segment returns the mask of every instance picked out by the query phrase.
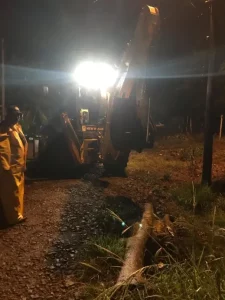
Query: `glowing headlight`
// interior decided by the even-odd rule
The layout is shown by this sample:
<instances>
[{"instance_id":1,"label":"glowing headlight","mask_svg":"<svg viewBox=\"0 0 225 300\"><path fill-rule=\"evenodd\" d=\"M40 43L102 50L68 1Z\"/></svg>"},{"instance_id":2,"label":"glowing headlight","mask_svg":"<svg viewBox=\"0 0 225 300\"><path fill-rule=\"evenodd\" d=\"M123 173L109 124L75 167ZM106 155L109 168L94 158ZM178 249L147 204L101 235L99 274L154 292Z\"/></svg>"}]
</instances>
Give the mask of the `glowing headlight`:
<instances>
[{"instance_id":1,"label":"glowing headlight","mask_svg":"<svg viewBox=\"0 0 225 300\"><path fill-rule=\"evenodd\" d=\"M113 86L118 76L118 72L111 66L105 63L85 62L83 62L77 67L73 75L75 80L79 85L89 89L99 90L103 91L107 91L107 89Z\"/></svg>"}]
</instances>

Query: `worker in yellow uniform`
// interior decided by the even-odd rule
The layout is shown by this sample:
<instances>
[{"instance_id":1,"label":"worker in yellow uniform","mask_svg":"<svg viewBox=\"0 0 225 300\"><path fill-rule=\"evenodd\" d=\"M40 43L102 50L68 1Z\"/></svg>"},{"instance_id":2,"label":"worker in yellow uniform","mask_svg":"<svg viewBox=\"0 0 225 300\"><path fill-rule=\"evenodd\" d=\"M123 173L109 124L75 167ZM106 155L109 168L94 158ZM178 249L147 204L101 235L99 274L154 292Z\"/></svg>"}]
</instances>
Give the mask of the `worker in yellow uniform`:
<instances>
[{"instance_id":1,"label":"worker in yellow uniform","mask_svg":"<svg viewBox=\"0 0 225 300\"><path fill-rule=\"evenodd\" d=\"M10 106L7 111L6 119L0 124L0 199L5 219L8 225L12 225L23 222L25 219L23 215L23 211L24 185L24 173L26 166L27 142L21 127L18 123L22 115L19 108L15 106Z\"/></svg>"}]
</instances>

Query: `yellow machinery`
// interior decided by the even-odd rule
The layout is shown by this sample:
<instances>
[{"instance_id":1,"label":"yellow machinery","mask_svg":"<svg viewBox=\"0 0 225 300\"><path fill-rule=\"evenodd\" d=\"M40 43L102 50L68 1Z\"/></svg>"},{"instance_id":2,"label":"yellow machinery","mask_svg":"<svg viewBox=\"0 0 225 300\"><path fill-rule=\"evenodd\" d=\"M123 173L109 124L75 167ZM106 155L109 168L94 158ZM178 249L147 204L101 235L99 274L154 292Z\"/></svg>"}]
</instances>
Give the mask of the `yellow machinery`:
<instances>
[{"instance_id":1,"label":"yellow machinery","mask_svg":"<svg viewBox=\"0 0 225 300\"><path fill-rule=\"evenodd\" d=\"M158 8L146 6L141 11L132 42L129 43L119 66L119 73L117 81L107 95L106 110L105 119L92 125L89 119L89 111L86 107L82 108L77 111L77 117L74 124L65 113L60 116L60 121L61 125L60 130L57 128L57 135L50 139L41 154L33 165L32 170L39 170L41 174L55 173L54 169L58 170L60 174L71 174L75 168L84 165L90 165L91 163L102 162L108 172L122 171L126 167L131 150L141 151L146 147L153 147L155 130L155 127L151 119L149 98L147 92L148 73L151 66L151 48L158 35L160 24ZM69 150L65 156L65 149Z\"/></svg>"},{"instance_id":2,"label":"yellow machinery","mask_svg":"<svg viewBox=\"0 0 225 300\"><path fill-rule=\"evenodd\" d=\"M130 150L135 150L140 151L147 146L152 148L154 141L155 128L151 119L149 98L147 92L148 72L151 67L151 46L154 40L157 38L160 26L159 13L158 8L147 6L142 9L132 41L128 46L121 63L119 79L110 96L103 146L103 160L106 168L125 168L127 163Z\"/></svg>"}]
</instances>

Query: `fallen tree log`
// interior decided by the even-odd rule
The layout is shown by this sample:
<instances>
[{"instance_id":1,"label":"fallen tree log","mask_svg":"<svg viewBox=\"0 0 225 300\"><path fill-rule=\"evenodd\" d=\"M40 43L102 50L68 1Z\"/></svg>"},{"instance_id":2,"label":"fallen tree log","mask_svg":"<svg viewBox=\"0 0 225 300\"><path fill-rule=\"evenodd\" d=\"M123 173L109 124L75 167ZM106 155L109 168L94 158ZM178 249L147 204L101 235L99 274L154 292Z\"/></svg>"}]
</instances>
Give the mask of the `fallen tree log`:
<instances>
[{"instance_id":1,"label":"fallen tree log","mask_svg":"<svg viewBox=\"0 0 225 300\"><path fill-rule=\"evenodd\" d=\"M173 225L170 219L169 215L165 215L163 219L156 219L153 210L152 204L146 204L141 222L138 226L135 226L136 229L133 235L127 241L126 253L124 262L116 284L120 285L124 284L135 285L140 284L145 282L142 272L144 265L143 266L147 240L151 239L153 243L157 243L158 239L160 242L162 238L169 236L174 236Z\"/></svg>"},{"instance_id":2,"label":"fallen tree log","mask_svg":"<svg viewBox=\"0 0 225 300\"><path fill-rule=\"evenodd\" d=\"M150 236L153 228L154 217L153 212L153 208L151 204L146 204L142 220L138 229L136 233L132 237L128 238L126 254L124 264L121 270L117 283L120 284L127 281L131 284L137 284L143 282L142 272L136 272L143 267L144 253L146 243Z\"/></svg>"}]
</instances>

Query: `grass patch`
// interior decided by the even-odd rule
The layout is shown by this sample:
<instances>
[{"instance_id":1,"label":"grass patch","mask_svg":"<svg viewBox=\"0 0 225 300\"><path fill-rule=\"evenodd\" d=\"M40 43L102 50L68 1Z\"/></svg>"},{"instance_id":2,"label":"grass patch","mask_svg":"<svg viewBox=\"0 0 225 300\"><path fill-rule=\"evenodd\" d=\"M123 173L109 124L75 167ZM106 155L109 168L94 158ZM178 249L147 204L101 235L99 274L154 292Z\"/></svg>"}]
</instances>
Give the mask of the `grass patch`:
<instances>
[{"instance_id":1,"label":"grass patch","mask_svg":"<svg viewBox=\"0 0 225 300\"><path fill-rule=\"evenodd\" d=\"M193 159L194 158L198 158L202 157L203 153L203 147L201 146L194 146L190 147L182 148L179 154L181 160L184 161L189 161Z\"/></svg>"},{"instance_id":2,"label":"grass patch","mask_svg":"<svg viewBox=\"0 0 225 300\"><path fill-rule=\"evenodd\" d=\"M217 217L216 217L215 221L215 225L221 227L225 228L225 214L224 214L222 215L221 215Z\"/></svg>"},{"instance_id":3,"label":"grass patch","mask_svg":"<svg viewBox=\"0 0 225 300\"><path fill-rule=\"evenodd\" d=\"M137 171L141 171L142 172L146 170L149 174L153 174L156 177L162 177L165 172L170 173L181 170L184 168L184 162L180 160L176 160L172 158L167 154L163 154L153 155L153 154L149 152L147 156L145 152L142 153L137 155L138 156L132 155L136 157L135 158L135 159L129 161L128 169L128 173L131 170L137 172Z\"/></svg>"},{"instance_id":4,"label":"grass patch","mask_svg":"<svg viewBox=\"0 0 225 300\"><path fill-rule=\"evenodd\" d=\"M222 268L215 270L211 267L204 267L188 262L183 263L185 264L174 264L173 266L169 266L168 269L154 276L153 280L154 288L154 294L159 296L162 299L200 299L224 299L224 295L221 290L221 286L225 283L225 274ZM224 265L224 259L219 259L220 263ZM214 260L214 262L210 262L212 264L217 261ZM208 264L207 260L203 261Z\"/></svg>"},{"instance_id":5,"label":"grass patch","mask_svg":"<svg viewBox=\"0 0 225 300\"><path fill-rule=\"evenodd\" d=\"M207 211L212 208L213 203L215 203L217 196L216 194L212 192L211 188L207 186L203 186L199 185L195 187L189 184L185 184L177 188L172 191L172 197L181 205L185 208L191 210L196 210L196 212Z\"/></svg>"},{"instance_id":6,"label":"grass patch","mask_svg":"<svg viewBox=\"0 0 225 300\"><path fill-rule=\"evenodd\" d=\"M91 240L89 244L89 251L90 256L94 257L98 256L99 257L105 258L110 257L111 254L113 258L117 258L123 260L123 259L125 252L125 239L116 237L117 236L113 236L107 235L109 236L100 236Z\"/></svg>"},{"instance_id":7,"label":"grass patch","mask_svg":"<svg viewBox=\"0 0 225 300\"><path fill-rule=\"evenodd\" d=\"M113 236L108 235L106 236L100 236L92 239L89 243L85 245L84 252L83 260L84 261L80 262L79 271L83 280L88 280L89 281L92 277L91 281L96 282L100 281L103 282L108 281L116 275L123 262L123 258L125 253L126 244L125 239L120 238Z\"/></svg>"},{"instance_id":8,"label":"grass patch","mask_svg":"<svg viewBox=\"0 0 225 300\"><path fill-rule=\"evenodd\" d=\"M156 202L159 213L169 212L180 219L175 222L178 252L171 257L163 259L159 258L156 265L146 266L145 271L146 282L140 286L130 288L128 284L120 287L114 286L121 267L125 249L125 240L119 239L122 229L121 220L131 225L139 214L135 208L130 211L130 204L126 206L126 199L117 199L117 197L110 199L108 208L120 216L121 221L104 213L107 225L107 232L114 233L114 236L104 236L93 240L89 247L88 257L86 262L94 265L97 270L91 268L85 291L84 299L113 300L138 300L157 299L174 300L193 299L197 300L204 299L220 300L225 299L225 273L224 250L225 236L218 236L219 230L225 228L225 197L206 186L192 186L191 182L187 184L193 178L196 182L202 155L203 148L199 141L182 136L161 141L152 151L147 151L137 155L132 152L128 167L129 178L134 179L130 184L129 180L127 185L140 184L140 188L136 192L142 198L142 183L150 191ZM223 158L224 143L216 142L218 145L214 156L218 159L220 165ZM134 198L132 192L130 197L128 187L127 198ZM203 213L197 216L189 212ZM171 196L177 203L170 201Z\"/></svg>"},{"instance_id":9,"label":"grass patch","mask_svg":"<svg viewBox=\"0 0 225 300\"><path fill-rule=\"evenodd\" d=\"M115 236L102 236L93 239L89 245L88 260L83 267L89 270L89 276L88 283L84 289L82 299L113 300L138 300L157 299L174 300L193 299L198 300L205 299L214 300L218 299L220 300L225 299L225 265L224 258L218 253L214 240L214 244L210 238L211 246L202 250L203 246L196 247L196 241L192 241L188 248L190 249L189 255L177 258L168 257L167 262L145 267L145 274L146 280L143 285L131 288L127 282L122 286L115 285L122 263L125 252L126 239L120 239ZM198 186L194 190L190 184L182 187L178 194L179 196L183 195L181 199L190 199L188 207L192 208L193 192L195 192L196 203L203 203L200 201L215 201L215 195L209 188ZM213 216L212 227L213 228L220 216ZM195 221L199 220L195 217ZM216 257L216 250L218 256Z\"/></svg>"},{"instance_id":10,"label":"grass patch","mask_svg":"<svg viewBox=\"0 0 225 300\"><path fill-rule=\"evenodd\" d=\"M215 226L224 227L225 229L225 213L223 209L222 211L219 207L217 210L217 214L216 214L214 222Z\"/></svg>"},{"instance_id":11,"label":"grass patch","mask_svg":"<svg viewBox=\"0 0 225 300\"><path fill-rule=\"evenodd\" d=\"M166 172L163 176L163 181L170 182L172 178L172 175L168 172Z\"/></svg>"},{"instance_id":12,"label":"grass patch","mask_svg":"<svg viewBox=\"0 0 225 300\"><path fill-rule=\"evenodd\" d=\"M193 255L189 260L182 263L177 261L163 266L153 265L145 268L146 280L144 284L140 286L130 288L128 282L123 284L122 286L113 285L108 288L103 285L96 287L92 286L92 292L95 292L95 297L88 299L109 300L136 300L159 299L176 300L191 299L200 300L204 299L213 300L224 299L225 295L224 287L225 285L225 264L223 258L217 258L212 255L208 256L204 256L204 249L196 261Z\"/></svg>"}]
</instances>

